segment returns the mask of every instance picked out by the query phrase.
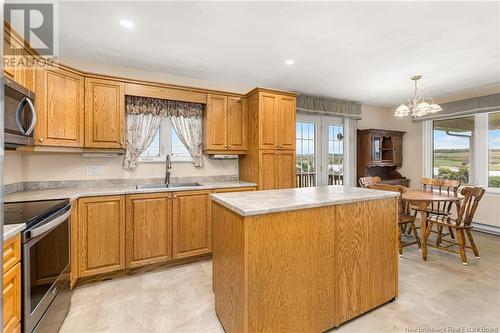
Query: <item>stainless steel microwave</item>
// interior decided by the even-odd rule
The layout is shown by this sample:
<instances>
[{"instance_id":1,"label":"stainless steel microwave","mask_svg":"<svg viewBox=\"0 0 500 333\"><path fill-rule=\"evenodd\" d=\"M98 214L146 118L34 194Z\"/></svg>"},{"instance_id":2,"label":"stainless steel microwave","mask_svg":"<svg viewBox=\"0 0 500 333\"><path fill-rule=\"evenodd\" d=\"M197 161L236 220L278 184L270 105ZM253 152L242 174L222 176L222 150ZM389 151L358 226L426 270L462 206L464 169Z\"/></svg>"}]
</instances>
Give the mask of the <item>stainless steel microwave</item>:
<instances>
[{"instance_id":1,"label":"stainless steel microwave","mask_svg":"<svg viewBox=\"0 0 500 333\"><path fill-rule=\"evenodd\" d=\"M34 144L33 134L37 118L34 104L35 100L35 94L11 79L5 78L4 93L5 91L4 118L4 128L5 148L15 148L16 146Z\"/></svg>"}]
</instances>

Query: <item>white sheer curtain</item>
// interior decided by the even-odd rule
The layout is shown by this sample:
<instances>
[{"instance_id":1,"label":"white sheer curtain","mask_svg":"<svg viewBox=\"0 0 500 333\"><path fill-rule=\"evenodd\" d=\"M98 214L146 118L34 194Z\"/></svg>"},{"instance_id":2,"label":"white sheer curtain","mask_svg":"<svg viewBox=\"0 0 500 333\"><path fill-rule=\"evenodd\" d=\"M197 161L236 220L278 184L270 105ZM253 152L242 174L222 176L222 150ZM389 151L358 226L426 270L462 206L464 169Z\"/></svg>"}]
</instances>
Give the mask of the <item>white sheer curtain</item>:
<instances>
[{"instance_id":1,"label":"white sheer curtain","mask_svg":"<svg viewBox=\"0 0 500 333\"><path fill-rule=\"evenodd\" d=\"M123 162L123 169L132 169L136 167L139 156L142 154L151 143L161 123L162 115L138 113L139 114L127 114L126 119L127 128L126 131L126 150Z\"/></svg>"},{"instance_id":2,"label":"white sheer curtain","mask_svg":"<svg viewBox=\"0 0 500 333\"><path fill-rule=\"evenodd\" d=\"M172 126L181 141L185 146L190 153L192 157L195 167L203 167L204 162L202 152L202 128L201 117L188 117L172 115L168 118L171 120Z\"/></svg>"}]
</instances>

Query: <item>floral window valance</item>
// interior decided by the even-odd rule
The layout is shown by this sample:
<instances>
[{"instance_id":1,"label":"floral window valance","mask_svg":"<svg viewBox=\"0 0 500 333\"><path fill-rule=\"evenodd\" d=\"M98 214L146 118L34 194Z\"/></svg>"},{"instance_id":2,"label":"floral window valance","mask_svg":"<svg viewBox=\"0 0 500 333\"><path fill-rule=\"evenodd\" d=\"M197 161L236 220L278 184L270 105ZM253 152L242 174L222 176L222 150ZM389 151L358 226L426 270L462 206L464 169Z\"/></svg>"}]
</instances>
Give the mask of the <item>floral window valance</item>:
<instances>
[{"instance_id":1,"label":"floral window valance","mask_svg":"<svg viewBox=\"0 0 500 333\"><path fill-rule=\"evenodd\" d=\"M185 102L153 98L132 96L126 96L126 114L149 114L166 117L190 117L201 118L203 113L203 105L198 103Z\"/></svg>"}]
</instances>

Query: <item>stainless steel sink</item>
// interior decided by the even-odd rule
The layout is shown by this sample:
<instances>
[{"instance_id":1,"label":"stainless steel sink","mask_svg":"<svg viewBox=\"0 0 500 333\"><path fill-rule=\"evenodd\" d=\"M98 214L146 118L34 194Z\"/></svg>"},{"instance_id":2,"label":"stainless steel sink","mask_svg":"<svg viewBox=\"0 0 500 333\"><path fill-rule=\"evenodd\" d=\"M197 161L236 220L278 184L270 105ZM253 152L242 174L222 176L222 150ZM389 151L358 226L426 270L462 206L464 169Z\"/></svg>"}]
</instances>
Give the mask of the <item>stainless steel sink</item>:
<instances>
[{"instance_id":1,"label":"stainless steel sink","mask_svg":"<svg viewBox=\"0 0 500 333\"><path fill-rule=\"evenodd\" d=\"M142 184L136 185L136 189L156 189L169 188L190 187L198 186L202 185L196 182L183 182L181 183L173 183L168 185L164 184Z\"/></svg>"}]
</instances>

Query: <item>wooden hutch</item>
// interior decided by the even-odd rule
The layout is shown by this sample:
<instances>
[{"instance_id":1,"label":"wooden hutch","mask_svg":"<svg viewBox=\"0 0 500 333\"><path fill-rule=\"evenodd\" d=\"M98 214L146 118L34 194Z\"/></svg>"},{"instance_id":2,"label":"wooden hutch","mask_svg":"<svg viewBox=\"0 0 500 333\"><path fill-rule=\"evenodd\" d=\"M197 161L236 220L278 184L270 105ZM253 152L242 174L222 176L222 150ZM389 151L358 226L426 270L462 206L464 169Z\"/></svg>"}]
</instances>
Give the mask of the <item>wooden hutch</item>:
<instances>
[{"instance_id":1,"label":"wooden hutch","mask_svg":"<svg viewBox=\"0 0 500 333\"><path fill-rule=\"evenodd\" d=\"M364 129L357 131L357 174L358 186L360 177L373 176L377 176L381 177L383 183L392 184L399 184L408 187L410 180L400 174L397 169L402 166L403 156L402 145L404 132L379 129Z\"/></svg>"}]
</instances>

